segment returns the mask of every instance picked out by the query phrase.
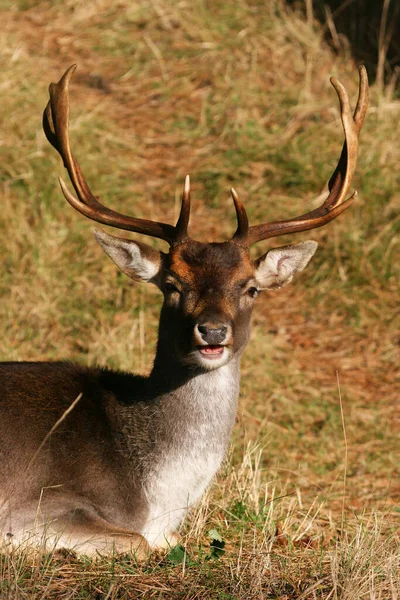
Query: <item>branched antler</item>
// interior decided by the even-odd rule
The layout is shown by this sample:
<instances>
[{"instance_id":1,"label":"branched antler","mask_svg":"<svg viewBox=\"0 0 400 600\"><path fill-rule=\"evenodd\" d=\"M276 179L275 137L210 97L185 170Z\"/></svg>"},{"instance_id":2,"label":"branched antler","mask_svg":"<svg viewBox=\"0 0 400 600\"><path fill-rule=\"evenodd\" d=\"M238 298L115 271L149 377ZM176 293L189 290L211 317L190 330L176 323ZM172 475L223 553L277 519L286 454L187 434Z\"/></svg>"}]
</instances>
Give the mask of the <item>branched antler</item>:
<instances>
[{"instance_id":1,"label":"branched antler","mask_svg":"<svg viewBox=\"0 0 400 600\"><path fill-rule=\"evenodd\" d=\"M46 136L49 141L59 153L68 172L77 196L72 195L60 177L60 183L64 196L73 207L89 218L101 223L122 229L147 235L165 240L172 246L189 239L188 228L190 213L190 178L186 175L179 218L175 227L169 224L123 215L104 206L92 193L84 177L77 161L70 149L68 129L69 113L69 83L76 68L74 64L65 73L58 83L49 86L50 99L43 114L43 125ZM352 115L346 88L336 79L332 77L331 82L338 95L345 140L338 164L328 184L329 195L320 207L293 219L266 223L249 227L246 211L236 191L232 188L232 194L237 216L238 226L232 240L242 246L246 247L265 239L316 228L324 225L334 219L350 206L358 193L356 192L346 200L355 170L358 150L358 138L368 106L368 81L365 67L361 67L359 71L360 76L358 102Z\"/></svg>"},{"instance_id":2,"label":"branched antler","mask_svg":"<svg viewBox=\"0 0 400 600\"><path fill-rule=\"evenodd\" d=\"M69 84L77 65L72 65L64 74L58 83L49 85L50 98L43 115L43 126L46 136L49 141L59 153L67 170L77 196L71 194L63 180L59 179L61 188L66 199L73 207L87 217L103 224L134 232L140 233L165 240L171 245L182 241L188 237L187 230L190 212L190 181L188 175L185 180L180 215L176 227L169 224L123 215L104 206L92 193L82 173L80 166L70 149L68 129L69 121Z\"/></svg>"},{"instance_id":3,"label":"branched antler","mask_svg":"<svg viewBox=\"0 0 400 600\"><path fill-rule=\"evenodd\" d=\"M267 223L248 227L247 222L247 216L243 216L237 230L232 239L247 247L262 240L287 234L316 228L324 225L334 219L350 206L358 194L356 192L346 200L356 166L358 146L358 137L364 120L368 105L368 81L366 69L362 66L359 71L359 95L354 115L352 115L347 92L344 86L336 79L332 77L331 82L337 93L339 98L342 122L345 135L345 140L338 164L328 183L329 195L321 206L314 210L292 219ZM243 205L243 210L237 210L237 215L245 213ZM238 201L236 193L236 197L235 205Z\"/></svg>"}]
</instances>

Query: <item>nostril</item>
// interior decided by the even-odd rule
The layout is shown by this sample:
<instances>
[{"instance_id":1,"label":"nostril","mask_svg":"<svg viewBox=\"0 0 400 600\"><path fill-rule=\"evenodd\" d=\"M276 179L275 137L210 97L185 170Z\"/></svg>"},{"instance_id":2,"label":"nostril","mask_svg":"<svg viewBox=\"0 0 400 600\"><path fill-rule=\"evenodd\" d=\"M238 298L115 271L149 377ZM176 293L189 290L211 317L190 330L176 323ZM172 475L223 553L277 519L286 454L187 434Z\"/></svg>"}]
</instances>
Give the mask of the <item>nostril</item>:
<instances>
[{"instance_id":1,"label":"nostril","mask_svg":"<svg viewBox=\"0 0 400 600\"><path fill-rule=\"evenodd\" d=\"M210 345L215 344L220 344L225 341L227 334L228 330L228 326L212 326L208 324L198 324L197 329L200 334L203 341Z\"/></svg>"},{"instance_id":2,"label":"nostril","mask_svg":"<svg viewBox=\"0 0 400 600\"><path fill-rule=\"evenodd\" d=\"M197 325L198 330L202 335L206 335L208 331L208 327L204 325Z\"/></svg>"}]
</instances>

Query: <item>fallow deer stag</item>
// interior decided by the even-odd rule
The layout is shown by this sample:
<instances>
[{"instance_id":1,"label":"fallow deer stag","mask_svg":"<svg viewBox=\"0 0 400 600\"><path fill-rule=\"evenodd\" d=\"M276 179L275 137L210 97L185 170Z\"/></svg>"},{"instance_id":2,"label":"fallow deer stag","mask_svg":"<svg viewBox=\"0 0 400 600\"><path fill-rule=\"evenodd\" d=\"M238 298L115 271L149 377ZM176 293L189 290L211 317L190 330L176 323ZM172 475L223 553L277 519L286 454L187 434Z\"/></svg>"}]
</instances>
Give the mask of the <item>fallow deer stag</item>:
<instances>
[{"instance_id":1,"label":"fallow deer stag","mask_svg":"<svg viewBox=\"0 0 400 600\"><path fill-rule=\"evenodd\" d=\"M70 148L68 130L69 108L68 87L76 66L71 66L57 84L50 84L50 98L43 117L44 132L63 160L76 193L72 195L61 178L61 188L67 201L82 214L102 224L166 240L170 250L166 254L141 243L96 230L96 239L115 264L133 280L154 283L164 295L155 360L150 376L145 377L97 368L85 368L65 362L9 363L0 364L0 528L5 544L41 543L44 538L55 548L64 547L89 555L114 549L118 552L135 551L140 559L152 549L175 543L178 528L188 508L198 500L219 468L227 447L235 418L239 388L240 358L248 341L254 300L261 290L283 287L307 264L318 246L313 240L273 249L253 262L248 252L251 245L265 239L319 227L333 220L351 205L356 194L347 198L356 164L358 138L368 104L368 83L365 68L361 68L357 107L352 115L345 87L335 79L330 80L338 95L345 138L339 162L329 182L329 195L320 207L293 219L249 226L245 208L233 188L232 193L238 224L232 239L221 243L203 243L189 238L190 189L189 176L185 181L180 215L175 226L120 214L104 206L92 193Z\"/></svg>"}]
</instances>

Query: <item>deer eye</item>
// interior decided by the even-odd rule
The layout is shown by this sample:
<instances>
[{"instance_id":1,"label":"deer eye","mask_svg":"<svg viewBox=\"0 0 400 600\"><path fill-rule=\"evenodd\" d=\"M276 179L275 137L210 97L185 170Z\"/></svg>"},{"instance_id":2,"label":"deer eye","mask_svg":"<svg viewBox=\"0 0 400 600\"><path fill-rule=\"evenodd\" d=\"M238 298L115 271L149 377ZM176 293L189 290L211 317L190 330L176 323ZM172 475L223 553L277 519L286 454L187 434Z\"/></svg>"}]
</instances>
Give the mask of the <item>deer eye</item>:
<instances>
[{"instance_id":1,"label":"deer eye","mask_svg":"<svg viewBox=\"0 0 400 600\"><path fill-rule=\"evenodd\" d=\"M164 283L164 288L166 292L171 293L178 292L179 294L179 290L174 283L168 281Z\"/></svg>"},{"instance_id":2,"label":"deer eye","mask_svg":"<svg viewBox=\"0 0 400 600\"><path fill-rule=\"evenodd\" d=\"M259 291L256 287L252 286L247 291L247 293L250 297L255 298L259 295Z\"/></svg>"}]
</instances>

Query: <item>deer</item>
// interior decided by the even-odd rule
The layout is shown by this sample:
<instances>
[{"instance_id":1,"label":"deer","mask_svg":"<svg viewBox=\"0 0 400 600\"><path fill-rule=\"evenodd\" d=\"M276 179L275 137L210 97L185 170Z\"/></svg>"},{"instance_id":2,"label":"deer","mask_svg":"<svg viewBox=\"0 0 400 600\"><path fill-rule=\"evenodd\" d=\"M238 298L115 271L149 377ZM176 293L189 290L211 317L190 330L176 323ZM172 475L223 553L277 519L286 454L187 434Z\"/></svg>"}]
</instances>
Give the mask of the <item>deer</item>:
<instances>
[{"instance_id":1,"label":"deer","mask_svg":"<svg viewBox=\"0 0 400 600\"><path fill-rule=\"evenodd\" d=\"M344 142L339 161L329 181L327 197L319 207L294 218L250 226L244 205L235 189L231 190L238 228L229 241L204 243L191 238L188 232L190 212L190 179L185 177L180 211L176 225L130 216L109 209L92 192L69 145L69 87L76 65L70 67L58 82L49 86L50 98L43 114L43 128L48 141L60 154L76 195L71 193L62 178L58 178L65 200L85 217L111 227L160 239L170 246L166 253L141 242L95 230L96 240L115 265L133 281L155 284L163 294L154 364L148 377L96 367L88 368L68 362L5 362L0 364L0 529L3 548L24 548L28 544L55 549L65 548L87 557L109 552L132 553L141 561L155 549L169 548L178 542L180 526L189 509L198 502L216 474L226 453L237 413L241 356L250 338L250 323L254 302L261 291L285 287L308 263L318 247L314 240L272 248L254 261L250 256L250 247L259 241L325 226L350 207L358 192L348 197L357 159L359 135L368 106L368 81L365 67L360 67L358 100L353 114L345 87L336 79L330 79L339 99Z\"/></svg>"}]
</instances>

